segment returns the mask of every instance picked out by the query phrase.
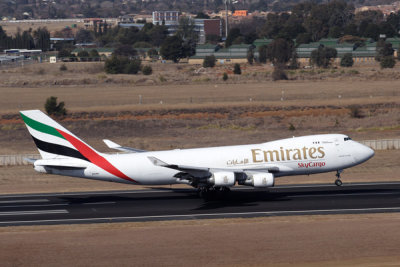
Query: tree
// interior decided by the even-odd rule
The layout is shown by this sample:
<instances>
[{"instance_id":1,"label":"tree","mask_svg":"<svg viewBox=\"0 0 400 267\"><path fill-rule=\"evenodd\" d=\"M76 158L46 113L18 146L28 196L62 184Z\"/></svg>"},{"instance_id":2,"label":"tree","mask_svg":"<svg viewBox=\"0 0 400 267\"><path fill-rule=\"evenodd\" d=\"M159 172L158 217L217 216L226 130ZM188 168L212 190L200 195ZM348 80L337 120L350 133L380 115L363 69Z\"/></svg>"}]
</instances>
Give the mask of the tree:
<instances>
[{"instance_id":1,"label":"tree","mask_svg":"<svg viewBox=\"0 0 400 267\"><path fill-rule=\"evenodd\" d=\"M197 13L197 14L195 18L198 19L211 19L209 18L211 17L206 14L202 12L201 12Z\"/></svg>"},{"instance_id":2,"label":"tree","mask_svg":"<svg viewBox=\"0 0 400 267\"><path fill-rule=\"evenodd\" d=\"M241 74L241 70L239 62L238 64L237 62L234 66L234 72L233 70L234 74L240 75Z\"/></svg>"},{"instance_id":3,"label":"tree","mask_svg":"<svg viewBox=\"0 0 400 267\"><path fill-rule=\"evenodd\" d=\"M265 45L258 47L259 57L259 62L262 63L266 63L267 59L267 46Z\"/></svg>"},{"instance_id":4,"label":"tree","mask_svg":"<svg viewBox=\"0 0 400 267\"><path fill-rule=\"evenodd\" d=\"M48 115L61 116L65 115L67 114L67 110L65 108L65 104L63 101L57 104L57 97L53 96L52 96L48 98L47 99L44 106L46 111Z\"/></svg>"},{"instance_id":5,"label":"tree","mask_svg":"<svg viewBox=\"0 0 400 267\"><path fill-rule=\"evenodd\" d=\"M291 57L293 53L294 48L293 43L281 38L275 40L267 46L267 58L272 62L275 64L284 64L288 62Z\"/></svg>"},{"instance_id":6,"label":"tree","mask_svg":"<svg viewBox=\"0 0 400 267\"><path fill-rule=\"evenodd\" d=\"M66 49L63 49L58 52L58 57L61 58L67 58L71 57L71 55L70 51Z\"/></svg>"},{"instance_id":7,"label":"tree","mask_svg":"<svg viewBox=\"0 0 400 267\"><path fill-rule=\"evenodd\" d=\"M215 66L215 63L216 59L214 55L209 55L211 56L206 56L203 61L203 66L204 68L211 67L211 68Z\"/></svg>"},{"instance_id":8,"label":"tree","mask_svg":"<svg viewBox=\"0 0 400 267\"><path fill-rule=\"evenodd\" d=\"M346 53L342 58L340 64L343 67L352 67L354 63L354 61L351 53Z\"/></svg>"},{"instance_id":9,"label":"tree","mask_svg":"<svg viewBox=\"0 0 400 267\"><path fill-rule=\"evenodd\" d=\"M165 40L161 46L160 51L161 56L165 59L174 61L175 63L179 61L180 59L184 57L184 55L182 49L182 39L178 36L170 36L165 39Z\"/></svg>"},{"instance_id":10,"label":"tree","mask_svg":"<svg viewBox=\"0 0 400 267\"><path fill-rule=\"evenodd\" d=\"M382 58L390 56L393 56L394 52L394 49L392 48L392 44L384 41L385 40L379 40L377 43L376 49L377 53L375 57L375 60L380 61Z\"/></svg>"},{"instance_id":11,"label":"tree","mask_svg":"<svg viewBox=\"0 0 400 267\"><path fill-rule=\"evenodd\" d=\"M137 51L130 45L120 45L114 50L113 54L120 56L133 57L137 55Z\"/></svg>"},{"instance_id":12,"label":"tree","mask_svg":"<svg viewBox=\"0 0 400 267\"><path fill-rule=\"evenodd\" d=\"M104 67L106 72L112 74L121 74L119 73L128 74L137 74L141 68L141 61L138 59L129 59L128 57L124 56L113 55L113 56L105 61L105 63Z\"/></svg>"},{"instance_id":13,"label":"tree","mask_svg":"<svg viewBox=\"0 0 400 267\"><path fill-rule=\"evenodd\" d=\"M381 68L393 68L395 66L396 62L393 56L386 56L381 58L380 63Z\"/></svg>"},{"instance_id":14,"label":"tree","mask_svg":"<svg viewBox=\"0 0 400 267\"><path fill-rule=\"evenodd\" d=\"M92 49L91 51L90 49L89 56L91 58L99 58L100 56L97 50L96 49Z\"/></svg>"},{"instance_id":15,"label":"tree","mask_svg":"<svg viewBox=\"0 0 400 267\"><path fill-rule=\"evenodd\" d=\"M247 53L247 60L250 65L252 65L254 61L254 54L253 49L250 49Z\"/></svg>"},{"instance_id":16,"label":"tree","mask_svg":"<svg viewBox=\"0 0 400 267\"><path fill-rule=\"evenodd\" d=\"M42 50L43 51L48 51L50 48L50 34L46 27L41 28L40 26L38 29L33 32L35 47Z\"/></svg>"},{"instance_id":17,"label":"tree","mask_svg":"<svg viewBox=\"0 0 400 267\"><path fill-rule=\"evenodd\" d=\"M78 30L75 36L75 39L76 43L88 43L93 42L94 38L93 32L82 28Z\"/></svg>"},{"instance_id":18,"label":"tree","mask_svg":"<svg viewBox=\"0 0 400 267\"><path fill-rule=\"evenodd\" d=\"M233 28L229 30L227 38L225 44L226 47L228 47L232 45L235 39L241 36L240 29L236 28Z\"/></svg>"},{"instance_id":19,"label":"tree","mask_svg":"<svg viewBox=\"0 0 400 267\"><path fill-rule=\"evenodd\" d=\"M327 68L330 64L331 63L331 59L336 58L337 54L337 53L336 49L328 47L325 47L321 45L319 48L312 51L310 60L311 64L315 64L319 67Z\"/></svg>"}]
</instances>

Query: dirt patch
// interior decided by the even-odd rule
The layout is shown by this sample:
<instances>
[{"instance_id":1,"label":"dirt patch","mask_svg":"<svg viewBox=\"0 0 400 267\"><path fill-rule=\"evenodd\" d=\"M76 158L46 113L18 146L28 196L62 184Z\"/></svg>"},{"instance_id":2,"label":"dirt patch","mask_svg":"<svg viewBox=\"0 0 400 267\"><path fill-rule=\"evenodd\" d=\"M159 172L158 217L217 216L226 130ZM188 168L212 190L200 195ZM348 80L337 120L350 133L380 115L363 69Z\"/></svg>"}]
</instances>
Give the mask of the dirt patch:
<instances>
[{"instance_id":1,"label":"dirt patch","mask_svg":"<svg viewBox=\"0 0 400 267\"><path fill-rule=\"evenodd\" d=\"M0 228L0 259L3 266L29 265L34 266L44 265L103 266L131 266L133 261L137 266L183 266L192 265L194 261L196 266L266 266L295 265L319 266L323 265L334 266L372 266L395 265L399 262L398 245L400 234L397 230L400 219L400 214L368 214L364 215L298 216L245 219L234 219L132 223L27 227L10 227Z\"/></svg>"}]
</instances>

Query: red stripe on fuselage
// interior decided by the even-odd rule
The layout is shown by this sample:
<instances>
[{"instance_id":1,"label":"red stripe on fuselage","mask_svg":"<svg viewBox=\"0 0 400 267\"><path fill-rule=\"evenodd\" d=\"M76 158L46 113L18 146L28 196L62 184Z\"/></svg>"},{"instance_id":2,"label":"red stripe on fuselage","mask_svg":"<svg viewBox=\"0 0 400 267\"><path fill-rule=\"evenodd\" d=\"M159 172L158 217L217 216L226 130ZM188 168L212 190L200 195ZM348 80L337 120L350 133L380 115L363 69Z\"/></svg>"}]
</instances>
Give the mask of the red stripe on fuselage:
<instances>
[{"instance_id":1,"label":"red stripe on fuselage","mask_svg":"<svg viewBox=\"0 0 400 267\"><path fill-rule=\"evenodd\" d=\"M90 160L90 162L101 168L106 171L116 176L125 180L137 183L136 181L128 177L115 167L103 157L95 152L95 151L82 142L76 138L67 133L66 133L61 130L57 129L58 132L68 141L85 157Z\"/></svg>"}]
</instances>

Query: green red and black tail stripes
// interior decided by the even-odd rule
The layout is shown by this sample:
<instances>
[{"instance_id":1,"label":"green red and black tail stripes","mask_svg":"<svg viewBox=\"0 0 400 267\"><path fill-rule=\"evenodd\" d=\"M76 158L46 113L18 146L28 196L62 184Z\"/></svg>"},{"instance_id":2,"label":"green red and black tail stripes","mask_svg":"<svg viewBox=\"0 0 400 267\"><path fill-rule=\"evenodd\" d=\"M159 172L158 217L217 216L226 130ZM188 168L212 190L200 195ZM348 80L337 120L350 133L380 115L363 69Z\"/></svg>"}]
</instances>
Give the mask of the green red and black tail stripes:
<instances>
[{"instance_id":1,"label":"green red and black tail stripes","mask_svg":"<svg viewBox=\"0 0 400 267\"><path fill-rule=\"evenodd\" d=\"M84 160L90 162L111 174L115 176L131 182L136 182L123 173L113 165L99 153L89 146L42 112L38 110L33 110L29 111L21 111L20 113L39 151L44 159L50 159L59 156L64 156Z\"/></svg>"}]
</instances>

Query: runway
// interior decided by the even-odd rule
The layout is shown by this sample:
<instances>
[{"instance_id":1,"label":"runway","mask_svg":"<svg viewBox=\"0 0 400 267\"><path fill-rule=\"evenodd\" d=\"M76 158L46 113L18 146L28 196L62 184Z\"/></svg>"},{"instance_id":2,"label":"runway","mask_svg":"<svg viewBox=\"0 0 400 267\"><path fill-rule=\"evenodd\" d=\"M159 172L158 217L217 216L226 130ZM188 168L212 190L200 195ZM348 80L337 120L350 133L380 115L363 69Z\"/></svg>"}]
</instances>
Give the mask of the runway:
<instances>
[{"instance_id":1,"label":"runway","mask_svg":"<svg viewBox=\"0 0 400 267\"><path fill-rule=\"evenodd\" d=\"M330 185L308 185L282 186L271 188L267 190L258 190L247 187L234 188L226 198L218 200L206 201L198 197L195 189L176 189L154 188L147 190L137 190L69 193L61 194L40 194L6 195L0 196L0 226L23 225L40 225L90 223L173 220L207 219L224 218L243 218L269 216L296 215L314 215L400 212L400 183L368 183L364 184L345 184L341 187Z\"/></svg>"}]
</instances>

